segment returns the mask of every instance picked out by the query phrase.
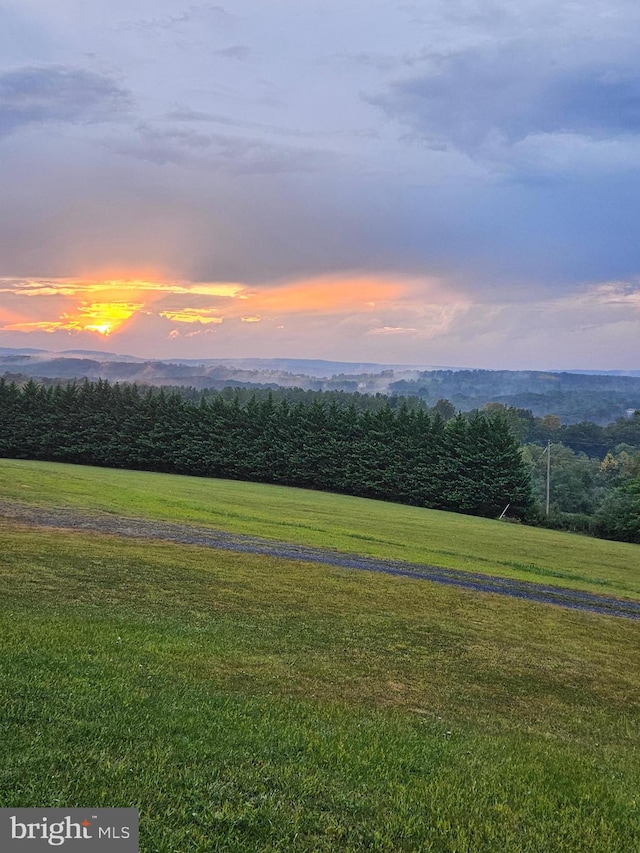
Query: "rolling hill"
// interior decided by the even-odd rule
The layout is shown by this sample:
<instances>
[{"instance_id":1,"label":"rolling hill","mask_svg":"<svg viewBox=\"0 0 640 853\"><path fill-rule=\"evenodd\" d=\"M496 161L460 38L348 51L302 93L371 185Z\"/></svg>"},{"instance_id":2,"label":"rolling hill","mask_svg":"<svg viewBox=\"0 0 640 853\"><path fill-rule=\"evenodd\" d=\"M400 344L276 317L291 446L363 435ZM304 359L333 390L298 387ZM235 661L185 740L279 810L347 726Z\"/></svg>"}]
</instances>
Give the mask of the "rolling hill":
<instances>
[{"instance_id":1,"label":"rolling hill","mask_svg":"<svg viewBox=\"0 0 640 853\"><path fill-rule=\"evenodd\" d=\"M222 550L82 526L103 519L207 529L343 553L425 562L584 589L637 598L640 548L342 496L250 484L71 466L1 460L0 493L5 507L19 506L32 517L0 519L0 641L3 665L0 671L0 806L137 806L141 812L141 851L394 851L623 853L640 843L637 795L640 778L640 641L637 622L412 579L266 554ZM58 527L38 526L38 513L59 512Z\"/></svg>"}]
</instances>

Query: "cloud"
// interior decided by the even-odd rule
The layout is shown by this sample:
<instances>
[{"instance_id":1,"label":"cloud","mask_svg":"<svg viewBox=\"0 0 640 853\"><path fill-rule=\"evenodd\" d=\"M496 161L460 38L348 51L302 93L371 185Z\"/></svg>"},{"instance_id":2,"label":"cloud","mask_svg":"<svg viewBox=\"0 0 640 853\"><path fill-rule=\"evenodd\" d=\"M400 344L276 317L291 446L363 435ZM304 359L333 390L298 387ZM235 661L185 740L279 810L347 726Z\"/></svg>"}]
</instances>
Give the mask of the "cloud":
<instances>
[{"instance_id":1,"label":"cloud","mask_svg":"<svg viewBox=\"0 0 640 853\"><path fill-rule=\"evenodd\" d=\"M0 279L0 294L10 294L13 296L36 297L51 296L73 296L78 290L77 286L54 280L50 281L44 280L31 281L27 280L5 279Z\"/></svg>"},{"instance_id":2,"label":"cloud","mask_svg":"<svg viewBox=\"0 0 640 853\"><path fill-rule=\"evenodd\" d=\"M213 297L209 305L200 302L207 295L197 290L215 290L215 283L200 285L183 282L147 282L145 287L127 291L135 300L126 301L113 282L85 282L73 299L66 296L62 302L25 298L21 311L1 311L0 330L5 345L37 345L65 349L71 334L75 344L99 349L101 339L105 346L150 357L167 357L172 353L190 357L241 356L250 352L264 356L321 357L330 351L335 358L395 363L548 369L586 367L625 368L640 363L640 284L636 281L605 281L577 287L570 293L544 299L537 292L487 304L443 281L359 276L276 282L259 289L238 286L233 295ZM90 288L90 284L102 284L103 290ZM70 281L59 281L66 292ZM163 301L170 297L173 308Z\"/></svg>"},{"instance_id":3,"label":"cloud","mask_svg":"<svg viewBox=\"0 0 640 853\"><path fill-rule=\"evenodd\" d=\"M360 0L326 0L324 4L211 0L149 0L127 5L109 0L32 0L0 2L1 276L21 278L22 286L0 281L2 323L61 323L65 313L84 322L78 307L113 304L145 305L110 334L124 350L161 355L171 329L204 333L187 341L190 353L284 354L295 352L424 362L449 363L503 363L519 350L523 362L536 334L543 345L589 354L577 333L563 337L546 304L568 325L575 316L601 318L614 348L621 328L638 330L634 293L589 290L594 282L635 281L639 273L636 214L640 182L640 62L635 34L640 26L640 5L632 0L482 0L438 0L373 4ZM189 316L224 316L224 323L179 322L159 313ZM590 307L556 301L588 293ZM53 337L71 334L99 340L97 333L58 330ZM518 313L538 318L531 334ZM628 334L627 352L639 352Z\"/></svg>"},{"instance_id":4,"label":"cloud","mask_svg":"<svg viewBox=\"0 0 640 853\"><path fill-rule=\"evenodd\" d=\"M440 356L445 363L461 364L455 353L464 353L470 365L490 367L499 364L508 369L564 369L585 368L618 369L640 365L640 285L636 282L620 282L616 281L584 285L560 296L543 298L534 291L523 301L504 301L490 305L476 302L467 313L459 313L445 335L438 339Z\"/></svg>"},{"instance_id":5,"label":"cloud","mask_svg":"<svg viewBox=\"0 0 640 853\"><path fill-rule=\"evenodd\" d=\"M58 331L77 332L92 332L102 336L108 336L143 307L143 303L127 303L121 302L99 303L89 303L83 302L75 308L74 314L64 312L55 320L33 320L4 324L0 327L0 331L7 331L30 332L37 331L51 333Z\"/></svg>"},{"instance_id":6,"label":"cloud","mask_svg":"<svg viewBox=\"0 0 640 853\"><path fill-rule=\"evenodd\" d=\"M0 292L14 296L14 303L22 312L21 316L7 317L0 327L5 331L88 331L103 335L114 334L129 320L153 316L163 318L174 324L209 325L227 322L254 325L262 323L305 322L311 316L324 322L356 322L364 333L412 332L429 337L443 333L465 303L462 297L436 280L418 280L361 274L357 276L335 276L270 283L258 288L226 283L170 281L111 280L0 280ZM46 297L36 301L32 297L44 293Z\"/></svg>"},{"instance_id":7,"label":"cloud","mask_svg":"<svg viewBox=\"0 0 640 853\"><path fill-rule=\"evenodd\" d=\"M476 157L497 144L512 146L532 136L560 134L564 136L574 135L595 141L640 135L640 61L622 48L618 57L608 44L592 44L594 56L584 56L584 50L572 50L570 45L518 40L499 45L475 46L448 54L427 56L422 74L391 82L385 91L367 97L368 102L380 107L390 116L407 125L433 148L448 146Z\"/></svg>"},{"instance_id":8,"label":"cloud","mask_svg":"<svg viewBox=\"0 0 640 853\"><path fill-rule=\"evenodd\" d=\"M214 55L226 58L241 61L245 61L250 56L251 50L245 45L233 45L228 47L216 50Z\"/></svg>"},{"instance_id":9,"label":"cloud","mask_svg":"<svg viewBox=\"0 0 640 853\"><path fill-rule=\"evenodd\" d=\"M179 14L160 17L141 19L130 21L123 21L118 24L117 29L123 31L131 31L151 34L168 32L172 33L185 27L196 26L212 26L226 24L234 20L235 16L222 6L211 4L192 4Z\"/></svg>"},{"instance_id":10,"label":"cloud","mask_svg":"<svg viewBox=\"0 0 640 853\"><path fill-rule=\"evenodd\" d=\"M634 316L633 311L638 311L637 319L640 323L640 283L636 282L612 281L591 286L579 293L564 298L563 303L572 306L575 310L585 314L599 312L602 308L606 308L612 321L615 316L620 320L626 320Z\"/></svg>"},{"instance_id":11,"label":"cloud","mask_svg":"<svg viewBox=\"0 0 640 853\"><path fill-rule=\"evenodd\" d=\"M160 311L159 316L166 318L174 322L185 323L190 324L195 323L206 324L217 324L222 323L224 318L218 315L215 309L185 308L181 310L171 311Z\"/></svg>"},{"instance_id":12,"label":"cloud","mask_svg":"<svg viewBox=\"0 0 640 853\"><path fill-rule=\"evenodd\" d=\"M256 135L261 134L300 139L327 140L342 140L346 138L357 139L376 139L380 136L376 130L369 128L362 128L352 129L347 127L334 130L318 129L303 130L295 126L276 125L239 118L234 118L228 115L198 111L183 106L179 106L164 114L163 119L174 125L175 123L191 125L202 124L216 124L242 130L249 130Z\"/></svg>"},{"instance_id":13,"label":"cloud","mask_svg":"<svg viewBox=\"0 0 640 853\"><path fill-rule=\"evenodd\" d=\"M74 124L99 123L121 118L132 105L129 93L108 76L78 68L59 66L25 67L16 70L0 73L0 135L6 135L25 125L46 122L62 122Z\"/></svg>"},{"instance_id":14,"label":"cloud","mask_svg":"<svg viewBox=\"0 0 640 853\"><path fill-rule=\"evenodd\" d=\"M212 168L232 174L262 174L269 175L285 173L312 172L322 169L339 159L338 155L318 149L284 144L276 144L256 137L204 132L190 128L168 126L157 126L147 123L140 123L137 128L135 136L108 143L119 153L163 166L170 164L192 167Z\"/></svg>"},{"instance_id":15,"label":"cloud","mask_svg":"<svg viewBox=\"0 0 640 853\"><path fill-rule=\"evenodd\" d=\"M383 326L370 330L369 334L397 334L414 333L419 330L415 327L400 327L402 326L395 327L387 326Z\"/></svg>"}]
</instances>

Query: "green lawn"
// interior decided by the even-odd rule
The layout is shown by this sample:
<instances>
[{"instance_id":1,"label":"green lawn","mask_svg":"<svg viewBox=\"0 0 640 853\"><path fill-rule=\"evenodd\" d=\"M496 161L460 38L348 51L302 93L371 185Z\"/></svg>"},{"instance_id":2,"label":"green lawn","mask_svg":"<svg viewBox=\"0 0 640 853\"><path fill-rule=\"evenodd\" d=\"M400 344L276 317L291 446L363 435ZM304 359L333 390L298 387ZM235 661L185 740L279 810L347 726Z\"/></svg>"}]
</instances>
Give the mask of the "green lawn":
<instances>
[{"instance_id":1,"label":"green lawn","mask_svg":"<svg viewBox=\"0 0 640 853\"><path fill-rule=\"evenodd\" d=\"M432 851L442 853L627 853L640 848L640 633L638 623L382 575L199 548L59 531L31 531L0 522L0 806L136 806L141 810L142 853L289 851ZM14 490L35 488L37 470L57 471L60 500L121 511L146 484L158 485L137 510L172 517L172 499L189 519L188 506L220 492L242 512L243 485L21 464L12 467ZM325 518L315 526L322 537L331 497L270 489L262 493L298 511L286 529L304 534L293 522L318 501L327 500ZM258 487L248 487L246 512L263 536L270 528ZM54 499L53 480L36 496L43 502ZM453 517L428 513L432 525ZM377 547L391 547L381 531ZM96 484L105 473L101 499Z\"/></svg>"},{"instance_id":2,"label":"green lawn","mask_svg":"<svg viewBox=\"0 0 640 853\"><path fill-rule=\"evenodd\" d=\"M640 599L640 547L507 523L344 496L268 485L15 460L0 460L0 496L41 505L75 506L85 511L99 511L210 526L225 530L370 555L482 572Z\"/></svg>"}]
</instances>

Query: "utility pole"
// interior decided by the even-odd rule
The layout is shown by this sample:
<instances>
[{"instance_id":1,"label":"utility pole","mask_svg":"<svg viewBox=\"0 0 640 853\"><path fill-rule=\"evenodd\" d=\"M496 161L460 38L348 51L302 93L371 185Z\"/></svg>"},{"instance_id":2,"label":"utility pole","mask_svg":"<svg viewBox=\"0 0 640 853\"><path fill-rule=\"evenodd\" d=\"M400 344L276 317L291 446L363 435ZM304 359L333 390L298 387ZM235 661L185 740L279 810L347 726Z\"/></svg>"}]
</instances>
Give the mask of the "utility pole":
<instances>
[{"instance_id":1,"label":"utility pole","mask_svg":"<svg viewBox=\"0 0 640 853\"><path fill-rule=\"evenodd\" d=\"M547 456L547 466L546 489L546 516L549 517L550 507L550 465L551 441L549 440L546 448Z\"/></svg>"}]
</instances>

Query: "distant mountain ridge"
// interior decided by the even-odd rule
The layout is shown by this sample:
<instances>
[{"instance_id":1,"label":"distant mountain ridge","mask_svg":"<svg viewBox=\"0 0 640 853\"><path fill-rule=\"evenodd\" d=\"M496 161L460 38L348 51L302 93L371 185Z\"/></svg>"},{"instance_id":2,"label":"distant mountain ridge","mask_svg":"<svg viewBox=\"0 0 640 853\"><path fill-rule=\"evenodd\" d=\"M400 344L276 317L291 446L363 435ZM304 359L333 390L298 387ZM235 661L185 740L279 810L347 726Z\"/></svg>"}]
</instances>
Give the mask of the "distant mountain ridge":
<instances>
[{"instance_id":1,"label":"distant mountain ridge","mask_svg":"<svg viewBox=\"0 0 640 853\"><path fill-rule=\"evenodd\" d=\"M455 367L420 365L383 364L368 362L349 362L318 359L264 358L249 357L237 358L145 358L125 354L88 350L69 350L57 352L40 349L22 348L0 348L0 357L30 356L48 359L73 358L88 358L100 362L125 362L179 364L195 366L213 366L220 365L237 367L250 370L282 370L308 376L328 377L338 373L356 374L366 372L377 372L390 369L398 370L461 369Z\"/></svg>"},{"instance_id":2,"label":"distant mountain ridge","mask_svg":"<svg viewBox=\"0 0 640 853\"><path fill-rule=\"evenodd\" d=\"M282 370L308 376L322 376L327 377L340 373L349 375L367 372L373 373L390 370L399 371L477 371L489 373L558 373L640 377L640 369L573 369L527 370L503 370L499 368L477 368L466 366L364 362L350 362L321 359L289 358L282 357L274 358L243 357L237 358L151 358L94 350L74 350L55 351L33 348L14 348L0 347L0 357L26 355L50 359L69 358L88 358L101 362L113 362L155 363L215 366L213 365L236 366L245 369Z\"/></svg>"},{"instance_id":3,"label":"distant mountain ridge","mask_svg":"<svg viewBox=\"0 0 640 853\"><path fill-rule=\"evenodd\" d=\"M359 363L306 359L153 359L84 350L55 353L44 350L0 348L0 374L9 381L30 378L51 382L89 379L152 385L185 386L200 390L233 387L252 388L298 388L311 391L336 391L418 397L431 406L441 399L449 399L457 410L467 411L494 402L530 410L536 415L555 414L566 424L588 419L602 425L640 408L640 371L512 371Z\"/></svg>"}]
</instances>

